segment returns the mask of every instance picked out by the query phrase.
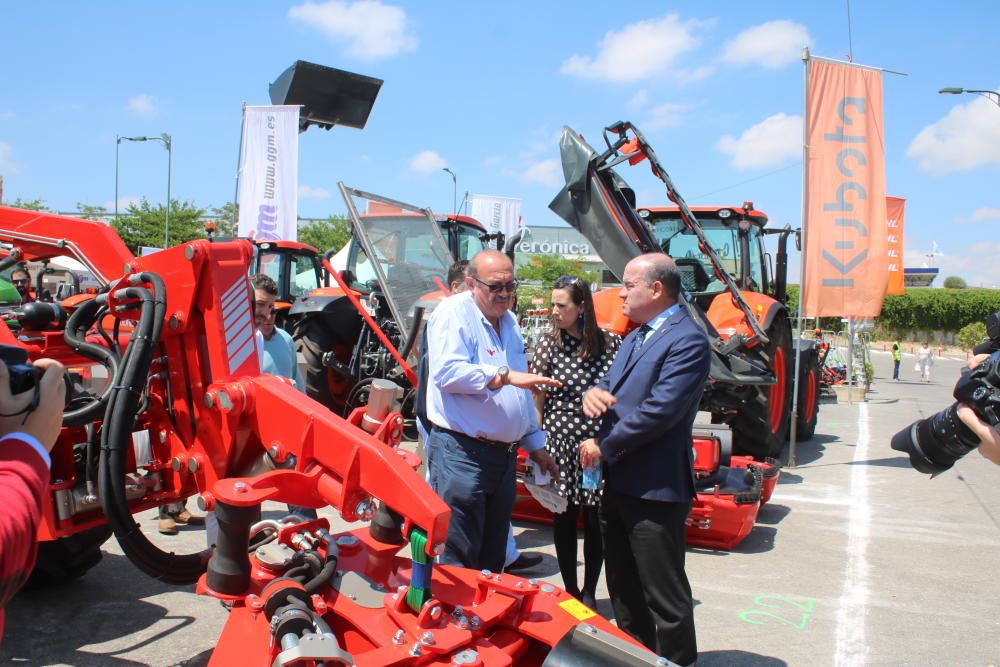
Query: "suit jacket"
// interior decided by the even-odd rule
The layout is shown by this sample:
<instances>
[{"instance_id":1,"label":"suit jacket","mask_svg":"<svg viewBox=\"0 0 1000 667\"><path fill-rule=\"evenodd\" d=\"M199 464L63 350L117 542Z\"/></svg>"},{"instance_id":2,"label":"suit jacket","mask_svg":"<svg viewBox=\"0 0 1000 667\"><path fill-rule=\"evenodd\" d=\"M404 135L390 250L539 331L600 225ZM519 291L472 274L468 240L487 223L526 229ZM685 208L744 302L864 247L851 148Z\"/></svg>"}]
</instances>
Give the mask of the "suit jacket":
<instances>
[{"instance_id":1,"label":"suit jacket","mask_svg":"<svg viewBox=\"0 0 1000 667\"><path fill-rule=\"evenodd\" d=\"M597 436L604 464L606 486L621 494L665 502L688 502L694 495L692 428L710 366L710 344L706 335L681 308L667 319L657 330L648 334L642 348L629 358L638 329L627 335L608 373L597 385L611 392L618 400L604 415Z\"/></svg>"}]
</instances>

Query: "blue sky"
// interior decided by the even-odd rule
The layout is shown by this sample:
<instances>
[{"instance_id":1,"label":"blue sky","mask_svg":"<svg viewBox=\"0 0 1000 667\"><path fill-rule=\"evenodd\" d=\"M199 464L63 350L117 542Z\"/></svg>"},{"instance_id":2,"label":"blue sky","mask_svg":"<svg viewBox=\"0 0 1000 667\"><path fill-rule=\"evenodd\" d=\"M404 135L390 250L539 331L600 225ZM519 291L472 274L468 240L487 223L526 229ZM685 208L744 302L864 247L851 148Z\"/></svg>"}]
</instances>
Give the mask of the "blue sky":
<instances>
[{"instance_id":1,"label":"blue sky","mask_svg":"<svg viewBox=\"0 0 1000 667\"><path fill-rule=\"evenodd\" d=\"M523 217L528 226L561 224L546 208L561 182L556 139L566 123L596 143L602 127L622 118L632 120L644 131L689 203L729 205L751 200L778 225L799 225L801 197L802 44L818 55L843 59L849 51L846 2L502 2L386 2L12 2L4 7L3 76L0 88L0 168L7 200L41 198L57 210L72 211L78 202L113 207L115 136L168 133L173 136L173 196L208 208L233 199L242 103L268 104L267 85L297 58L385 79L366 129L309 130L300 141L300 216L322 216L344 212L336 182L441 210L451 209L452 181L442 166L457 173L459 198L467 191L523 198ZM942 275L960 275L975 285L1000 286L1000 243L994 235L1000 220L1000 108L975 95L938 96L939 87L999 89L997 38L1000 3L851 2L854 61L909 73L884 77L887 193L907 199L906 266L918 266L937 241ZM166 155L158 143L121 146L120 199L165 200ZM645 167L623 172L646 204L665 202Z\"/></svg>"}]
</instances>

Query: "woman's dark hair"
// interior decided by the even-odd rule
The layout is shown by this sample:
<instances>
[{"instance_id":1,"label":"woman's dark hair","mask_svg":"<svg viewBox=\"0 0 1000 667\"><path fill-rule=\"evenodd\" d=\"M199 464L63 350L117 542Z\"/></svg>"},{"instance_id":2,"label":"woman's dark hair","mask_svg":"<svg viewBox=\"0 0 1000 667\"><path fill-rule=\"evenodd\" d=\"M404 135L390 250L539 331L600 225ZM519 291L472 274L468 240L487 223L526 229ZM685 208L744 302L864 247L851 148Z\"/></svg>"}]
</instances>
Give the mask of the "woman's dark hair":
<instances>
[{"instance_id":1,"label":"woman's dark hair","mask_svg":"<svg viewBox=\"0 0 1000 667\"><path fill-rule=\"evenodd\" d=\"M555 281L553 288L567 291L573 303L582 307L581 314L581 343L578 350L578 355L580 359L596 358L601 356L607 347L607 341L605 335L597 325L593 299L589 285L583 280L574 276L561 276ZM559 342L561 334L558 327L553 327L550 335Z\"/></svg>"}]
</instances>

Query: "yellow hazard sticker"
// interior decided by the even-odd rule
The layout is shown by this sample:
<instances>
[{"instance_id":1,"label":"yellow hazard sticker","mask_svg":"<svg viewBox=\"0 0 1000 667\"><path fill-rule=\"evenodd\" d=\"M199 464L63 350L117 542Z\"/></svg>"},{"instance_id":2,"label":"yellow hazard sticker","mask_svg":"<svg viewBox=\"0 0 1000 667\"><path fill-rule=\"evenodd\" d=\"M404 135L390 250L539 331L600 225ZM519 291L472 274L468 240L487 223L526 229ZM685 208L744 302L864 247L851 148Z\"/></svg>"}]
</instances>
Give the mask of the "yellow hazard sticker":
<instances>
[{"instance_id":1,"label":"yellow hazard sticker","mask_svg":"<svg viewBox=\"0 0 1000 667\"><path fill-rule=\"evenodd\" d=\"M583 621L597 615L594 611L575 598L571 598L560 603L558 606L562 608L568 613L579 621Z\"/></svg>"}]
</instances>

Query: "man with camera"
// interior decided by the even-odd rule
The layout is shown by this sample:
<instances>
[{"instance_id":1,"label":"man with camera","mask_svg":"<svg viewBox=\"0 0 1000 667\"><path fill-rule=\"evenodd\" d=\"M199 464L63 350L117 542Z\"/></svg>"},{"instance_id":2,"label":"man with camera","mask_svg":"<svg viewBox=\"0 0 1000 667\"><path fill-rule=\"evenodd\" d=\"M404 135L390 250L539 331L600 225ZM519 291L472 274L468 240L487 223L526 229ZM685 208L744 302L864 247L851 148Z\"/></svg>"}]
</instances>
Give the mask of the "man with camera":
<instances>
[{"instance_id":1,"label":"man with camera","mask_svg":"<svg viewBox=\"0 0 1000 667\"><path fill-rule=\"evenodd\" d=\"M11 374L6 365L0 360L0 507L4 508L0 515L0 637L3 630L3 606L23 585L32 570L37 553L37 534L43 495L48 485L50 461L49 455L60 433L65 400L64 367L57 361L42 359L33 364L40 372L32 389L11 395Z\"/></svg>"},{"instance_id":2,"label":"man with camera","mask_svg":"<svg viewBox=\"0 0 1000 667\"><path fill-rule=\"evenodd\" d=\"M1000 466L1000 434L995 427L980 419L972 408L963 404L957 408L957 417L981 440L978 449L980 454L995 464ZM967 364L967 369L974 369L990 358L990 354L976 354Z\"/></svg>"}]
</instances>

